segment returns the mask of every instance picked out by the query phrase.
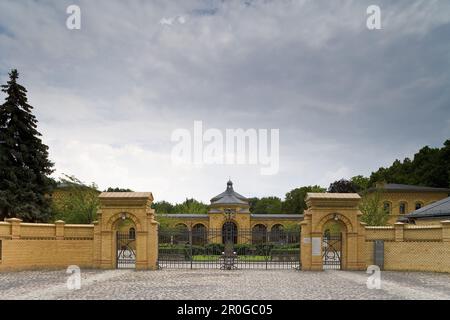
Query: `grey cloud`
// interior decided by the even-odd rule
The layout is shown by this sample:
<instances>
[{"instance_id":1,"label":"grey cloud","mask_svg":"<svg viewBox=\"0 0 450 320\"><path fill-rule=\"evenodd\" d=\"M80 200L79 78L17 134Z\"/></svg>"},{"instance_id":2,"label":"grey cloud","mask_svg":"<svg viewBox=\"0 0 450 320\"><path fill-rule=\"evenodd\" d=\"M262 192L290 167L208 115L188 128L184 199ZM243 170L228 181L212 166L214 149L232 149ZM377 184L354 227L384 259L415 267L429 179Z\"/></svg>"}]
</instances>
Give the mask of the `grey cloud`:
<instances>
[{"instance_id":1,"label":"grey cloud","mask_svg":"<svg viewBox=\"0 0 450 320\"><path fill-rule=\"evenodd\" d=\"M35 105L41 128L60 169L75 174L88 181L95 180L104 188L117 181L142 190L161 191L159 198L182 200L188 193L204 200L209 199L212 190L220 189L230 174L240 181L243 193L250 195L274 194L282 197L290 188L306 184L329 184L328 180L341 175L368 174L380 166L409 155L425 144L439 145L450 136L449 80L450 54L450 3L446 1L381 1L383 30L369 32L365 26L365 10L371 1L305 1L132 1L79 1L82 11L82 31L69 31L65 27L67 1L3 1L0 5L0 79L4 82L8 69L17 67ZM257 168L217 166L192 170L172 169L166 163L171 149L170 134L176 128L192 129L193 120L203 120L206 127L229 128L280 128L281 170L277 176L261 177ZM185 23L166 28L159 23L163 17L187 16ZM101 169L104 161L124 175L111 175ZM127 161L125 154L128 150L134 150ZM102 158L100 150L110 158Z\"/></svg>"}]
</instances>

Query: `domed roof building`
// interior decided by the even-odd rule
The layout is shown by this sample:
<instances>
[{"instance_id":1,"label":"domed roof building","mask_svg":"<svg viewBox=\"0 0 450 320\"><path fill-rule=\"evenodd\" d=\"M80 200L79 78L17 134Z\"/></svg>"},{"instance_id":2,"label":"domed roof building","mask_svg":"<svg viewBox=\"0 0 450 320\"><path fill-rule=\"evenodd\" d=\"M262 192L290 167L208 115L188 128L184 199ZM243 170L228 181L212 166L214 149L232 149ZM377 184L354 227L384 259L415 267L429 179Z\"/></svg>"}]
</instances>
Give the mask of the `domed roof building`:
<instances>
[{"instance_id":1,"label":"domed roof building","mask_svg":"<svg viewBox=\"0 0 450 320\"><path fill-rule=\"evenodd\" d=\"M226 190L210 199L208 214L168 214L164 215L171 220L171 225L195 231L200 230L225 233L230 230L235 236L235 242L242 243L247 242L243 238L244 234L248 235L254 230L261 232L283 229L287 225L297 224L303 220L303 215L299 214L252 214L250 211L250 199L240 194L234 190L233 183L230 179L226 185Z\"/></svg>"}]
</instances>

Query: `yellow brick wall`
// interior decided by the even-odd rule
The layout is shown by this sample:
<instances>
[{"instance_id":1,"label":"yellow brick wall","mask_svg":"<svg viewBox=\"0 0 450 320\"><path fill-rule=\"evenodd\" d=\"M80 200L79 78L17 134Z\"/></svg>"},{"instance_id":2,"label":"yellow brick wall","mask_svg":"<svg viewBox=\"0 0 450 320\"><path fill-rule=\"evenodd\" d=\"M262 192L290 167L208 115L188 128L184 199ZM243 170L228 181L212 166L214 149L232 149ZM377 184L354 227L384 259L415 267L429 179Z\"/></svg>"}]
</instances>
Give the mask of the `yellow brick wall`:
<instances>
[{"instance_id":1,"label":"yellow brick wall","mask_svg":"<svg viewBox=\"0 0 450 320\"><path fill-rule=\"evenodd\" d=\"M93 240L2 240L2 258L0 262L0 270L17 270L28 269L51 268L66 268L70 265L76 265L80 267L85 267L89 268L93 267L93 259L94 255L93 248Z\"/></svg>"},{"instance_id":2,"label":"yellow brick wall","mask_svg":"<svg viewBox=\"0 0 450 320\"><path fill-rule=\"evenodd\" d=\"M384 245L384 270L407 271L450 272L450 223L446 222L440 222L439 225L419 226L404 224L396 224L395 226L383 227L366 227L366 244L364 250L367 265L373 264L373 240L385 240Z\"/></svg>"},{"instance_id":3,"label":"yellow brick wall","mask_svg":"<svg viewBox=\"0 0 450 320\"><path fill-rule=\"evenodd\" d=\"M9 222L0 222L0 229L1 250L0 265L0 271L5 270L17 270L47 268L65 268L71 265L76 265L80 267L94 267L94 225L67 225L66 227L62 221L56 224L42 224L22 223L17 220L13 219Z\"/></svg>"},{"instance_id":4,"label":"yellow brick wall","mask_svg":"<svg viewBox=\"0 0 450 320\"><path fill-rule=\"evenodd\" d=\"M424 206L448 197L448 194L445 192L383 192L381 196L382 198L382 204L386 201L391 204L391 208L390 217L387 224L394 224L398 219L401 216L400 211L400 205L402 202L406 203L406 214L407 214L415 210L415 205L418 201Z\"/></svg>"}]
</instances>

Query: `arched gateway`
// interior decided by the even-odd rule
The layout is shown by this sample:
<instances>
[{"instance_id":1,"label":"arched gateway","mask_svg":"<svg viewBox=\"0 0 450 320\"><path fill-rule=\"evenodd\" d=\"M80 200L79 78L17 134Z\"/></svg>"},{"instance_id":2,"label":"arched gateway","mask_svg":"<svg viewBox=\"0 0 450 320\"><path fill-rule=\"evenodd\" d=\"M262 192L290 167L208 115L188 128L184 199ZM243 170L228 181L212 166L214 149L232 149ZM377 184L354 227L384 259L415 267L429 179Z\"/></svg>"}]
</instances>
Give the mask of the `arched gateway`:
<instances>
[{"instance_id":1,"label":"arched gateway","mask_svg":"<svg viewBox=\"0 0 450 320\"><path fill-rule=\"evenodd\" d=\"M349 193L345 194L337 193L308 193L306 200L308 208L305 212L304 220L301 224L301 256L302 270L344 269L351 270L364 270L366 265L362 254L365 243L364 237L365 233L364 223L360 222L361 213L358 208L360 197L358 194Z\"/></svg>"},{"instance_id":2,"label":"arched gateway","mask_svg":"<svg viewBox=\"0 0 450 320\"><path fill-rule=\"evenodd\" d=\"M154 210L149 208L154 198L151 193L139 192L105 192L99 195L100 205L100 209L97 214L98 221L94 222L95 262L96 266L103 269L122 268L145 269L157 269L157 254L158 224L154 219Z\"/></svg>"}]
</instances>

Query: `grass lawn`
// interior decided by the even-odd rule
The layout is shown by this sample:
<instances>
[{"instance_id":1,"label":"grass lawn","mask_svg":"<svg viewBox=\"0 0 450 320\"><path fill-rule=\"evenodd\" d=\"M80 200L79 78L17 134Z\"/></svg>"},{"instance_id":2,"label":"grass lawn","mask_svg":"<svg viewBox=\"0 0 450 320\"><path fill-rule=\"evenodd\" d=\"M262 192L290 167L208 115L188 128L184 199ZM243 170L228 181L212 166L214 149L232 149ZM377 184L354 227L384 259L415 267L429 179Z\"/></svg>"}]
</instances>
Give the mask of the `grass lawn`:
<instances>
[{"instance_id":1,"label":"grass lawn","mask_svg":"<svg viewBox=\"0 0 450 320\"><path fill-rule=\"evenodd\" d=\"M219 255L194 255L193 257L193 261L217 261L219 260L221 256ZM248 255L250 256L238 256L237 259L239 261L265 261L270 258L269 257L263 256L254 256Z\"/></svg>"}]
</instances>

